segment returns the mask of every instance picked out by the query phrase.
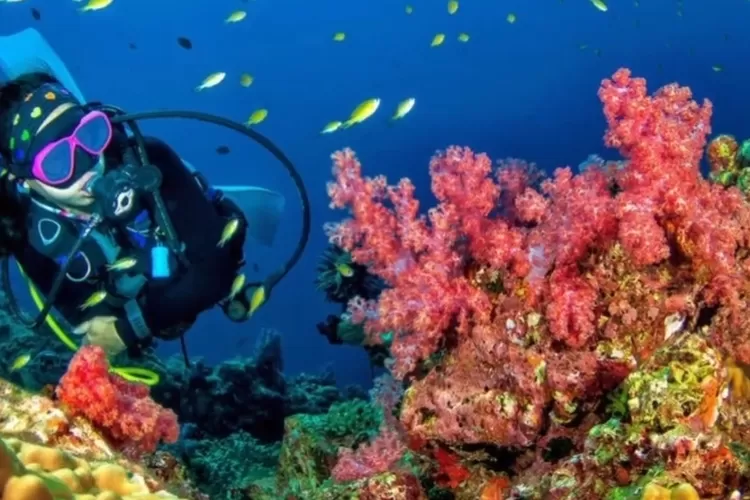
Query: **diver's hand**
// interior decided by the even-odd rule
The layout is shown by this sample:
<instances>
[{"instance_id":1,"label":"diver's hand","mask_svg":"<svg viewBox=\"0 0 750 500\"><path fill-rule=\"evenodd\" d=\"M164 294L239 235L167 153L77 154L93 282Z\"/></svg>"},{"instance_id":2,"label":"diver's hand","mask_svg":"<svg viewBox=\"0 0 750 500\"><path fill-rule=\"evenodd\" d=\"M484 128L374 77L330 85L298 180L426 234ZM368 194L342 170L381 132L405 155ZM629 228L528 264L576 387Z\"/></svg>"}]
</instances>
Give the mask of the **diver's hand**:
<instances>
[{"instance_id":1,"label":"diver's hand","mask_svg":"<svg viewBox=\"0 0 750 500\"><path fill-rule=\"evenodd\" d=\"M108 356L115 356L127 348L120 337L116 329L115 323L117 318L113 316L97 316L89 320L84 322L74 329L73 333L80 335L85 335L88 344L99 346L104 349Z\"/></svg>"}]
</instances>

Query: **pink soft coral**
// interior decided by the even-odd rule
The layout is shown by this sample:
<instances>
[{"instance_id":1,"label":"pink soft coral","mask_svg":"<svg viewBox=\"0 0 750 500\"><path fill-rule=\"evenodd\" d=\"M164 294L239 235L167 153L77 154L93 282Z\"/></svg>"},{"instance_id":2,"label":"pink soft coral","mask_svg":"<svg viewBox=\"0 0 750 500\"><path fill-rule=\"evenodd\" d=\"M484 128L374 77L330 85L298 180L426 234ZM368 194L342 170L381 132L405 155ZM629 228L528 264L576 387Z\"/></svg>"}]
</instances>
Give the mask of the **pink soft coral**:
<instances>
[{"instance_id":1,"label":"pink soft coral","mask_svg":"<svg viewBox=\"0 0 750 500\"><path fill-rule=\"evenodd\" d=\"M339 482L360 480L369 478L392 469L402 457L406 449L401 437L396 430L383 426L380 433L372 442L362 445L356 450L342 448L339 453L337 462L332 471L332 477Z\"/></svg>"},{"instance_id":2,"label":"pink soft coral","mask_svg":"<svg viewBox=\"0 0 750 500\"><path fill-rule=\"evenodd\" d=\"M154 452L159 441L174 442L179 438L179 428L176 415L171 411L160 406L149 397L149 390L147 386L126 381L118 375L109 373L109 364L104 351L99 346L84 346L75 355L56 389L57 396L71 413L81 415L106 432L118 444L129 451L136 453Z\"/></svg>"},{"instance_id":3,"label":"pink soft coral","mask_svg":"<svg viewBox=\"0 0 750 500\"><path fill-rule=\"evenodd\" d=\"M335 182L328 185L333 207L351 207L353 218L327 228L331 240L350 251L355 261L369 266L371 271L384 279L391 286L382 293L374 310L354 317L367 317L367 329L379 332L396 331L391 349L394 358L393 373L400 378L414 369L418 362L434 354L447 328L455 325L458 333L467 333L473 323L487 323L490 319L491 304L486 294L472 285L464 274L469 257L485 265L510 268L520 274L526 271L527 260L522 247L523 235L501 219L490 216L498 200L499 190L490 177L492 166L486 155L477 155L465 148L449 148L446 152L435 157L430 165L433 192L441 203L424 217L418 214L419 203L414 196L414 187L408 179L402 179L397 186L389 186L384 178L363 178L359 162L350 149L333 154Z\"/></svg>"}]
</instances>

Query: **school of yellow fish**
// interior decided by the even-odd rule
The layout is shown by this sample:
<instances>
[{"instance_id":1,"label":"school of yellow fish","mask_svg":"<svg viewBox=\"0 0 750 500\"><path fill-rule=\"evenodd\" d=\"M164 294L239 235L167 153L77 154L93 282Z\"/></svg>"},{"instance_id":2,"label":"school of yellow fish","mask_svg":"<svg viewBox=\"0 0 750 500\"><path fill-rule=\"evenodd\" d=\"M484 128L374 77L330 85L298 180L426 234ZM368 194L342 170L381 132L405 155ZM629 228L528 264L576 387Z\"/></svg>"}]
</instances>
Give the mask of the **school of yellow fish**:
<instances>
[{"instance_id":1,"label":"school of yellow fish","mask_svg":"<svg viewBox=\"0 0 750 500\"><path fill-rule=\"evenodd\" d=\"M376 97L370 97L355 106L348 118L335 120L328 123L320 129L320 134L330 134L353 126L362 123L372 117L380 109L381 99ZM194 88L198 92L214 88L226 81L227 73L223 71L217 71L206 76L200 84ZM414 109L416 102L416 97L407 97L397 104L390 120L401 120ZM83 12L93 12L102 10L111 6L115 0L73 0L84 4L79 10ZM258 108L251 112L245 123L249 128L263 123L269 117L269 110L265 108ZM233 24L245 21L248 17L248 12L240 9L230 12L222 19L225 24ZM433 37L429 43L429 47L436 48L446 44L446 33L438 32ZM253 86L254 76L249 73L242 73L239 77L238 82L244 89ZM458 0L446 0L445 9L449 15L456 15L460 9L460 4ZM609 12L609 7L606 0L588 0L593 7L601 12ZM341 31L333 34L331 40L337 43L341 43L347 41L347 33ZM457 41L461 43L468 43L471 38L468 33L462 32L457 35ZM518 19L514 12L508 12L505 21L509 24L515 24ZM412 15L416 11L412 5L406 4L403 11L408 15ZM716 72L723 72L723 65L712 65L712 70ZM0 3L19 3L25 0L0 0ZM678 0L678 15L682 16L682 0ZM601 49L591 49L595 55L601 56ZM587 44L582 44L578 47L582 50L588 49ZM639 0L633 0L634 6L639 7ZM558 0L561 4L566 0Z\"/></svg>"},{"instance_id":2,"label":"school of yellow fish","mask_svg":"<svg viewBox=\"0 0 750 500\"><path fill-rule=\"evenodd\" d=\"M373 97L369 98L358 104L346 119L332 121L324 126L320 133L329 134L362 123L374 115L380 106L381 100ZM217 71L206 76L200 84L194 88L198 92L216 87L225 81L227 73L223 71ZM398 103L390 120L400 120L412 111L416 103L416 98L408 97ZM80 8L80 12L93 12L105 9L113 4L115 0L87 0L84 6ZM269 110L265 108L259 108L252 112L246 122L246 126L255 126L265 121L269 114ZM248 13L244 10L237 10L230 13L223 19L226 24L238 23L248 18ZM239 78L239 82L242 87L247 88L253 84L254 78L250 73L242 73ZM460 6L458 0L448 0L446 8L449 15L455 15L459 10ZM445 43L445 33L439 33L434 36L430 45L435 48ZM347 36L345 32L335 32L332 37L333 42L344 42ZM457 36L457 40L462 43L467 43L470 39L470 34L462 32ZM405 5L405 14L410 15L415 11L412 5ZM515 22L515 14L510 13L507 19L509 23ZM0 3L20 2L24 0L0 0ZM591 0L598 2L602 0ZM73 0L79 2L83 0Z\"/></svg>"}]
</instances>

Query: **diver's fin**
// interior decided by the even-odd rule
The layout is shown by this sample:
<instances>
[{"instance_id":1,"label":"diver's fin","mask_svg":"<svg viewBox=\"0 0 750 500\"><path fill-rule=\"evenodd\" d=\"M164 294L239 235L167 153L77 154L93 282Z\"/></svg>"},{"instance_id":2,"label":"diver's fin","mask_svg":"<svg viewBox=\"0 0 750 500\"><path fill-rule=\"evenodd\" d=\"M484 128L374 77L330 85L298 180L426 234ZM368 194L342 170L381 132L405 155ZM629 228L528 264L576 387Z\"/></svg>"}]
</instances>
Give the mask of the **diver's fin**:
<instances>
[{"instance_id":1,"label":"diver's fin","mask_svg":"<svg viewBox=\"0 0 750 500\"><path fill-rule=\"evenodd\" d=\"M16 78L24 74L34 72L45 72L57 78L65 88L71 92L81 103L86 102L82 93L76 84L71 74L60 57L53 49L39 32L32 28L29 28L12 35L0 36L0 84Z\"/></svg>"},{"instance_id":2,"label":"diver's fin","mask_svg":"<svg viewBox=\"0 0 750 500\"><path fill-rule=\"evenodd\" d=\"M272 246L285 205L285 197L279 193L263 188L251 186L214 186L215 189L220 190L240 208L246 216L248 223L247 235L251 237L264 246Z\"/></svg>"},{"instance_id":3,"label":"diver's fin","mask_svg":"<svg viewBox=\"0 0 750 500\"><path fill-rule=\"evenodd\" d=\"M214 189L220 190L242 210L248 221L247 235L265 246L272 246L285 205L285 197L279 193L259 187L226 185L227 186L213 186ZM199 171L189 162L183 159L183 163L190 172L195 173Z\"/></svg>"}]
</instances>

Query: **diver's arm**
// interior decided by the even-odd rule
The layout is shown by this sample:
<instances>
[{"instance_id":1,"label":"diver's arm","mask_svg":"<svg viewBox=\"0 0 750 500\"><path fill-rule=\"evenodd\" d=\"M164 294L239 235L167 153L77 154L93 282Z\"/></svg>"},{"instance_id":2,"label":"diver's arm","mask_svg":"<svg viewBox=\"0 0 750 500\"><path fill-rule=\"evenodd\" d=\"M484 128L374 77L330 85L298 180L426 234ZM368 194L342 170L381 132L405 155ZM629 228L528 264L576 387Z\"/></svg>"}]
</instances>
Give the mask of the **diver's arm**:
<instances>
[{"instance_id":1,"label":"diver's arm","mask_svg":"<svg viewBox=\"0 0 750 500\"><path fill-rule=\"evenodd\" d=\"M194 179L192 174L184 165L177 154L165 143L156 139L147 138L147 151L150 161L161 170L163 177L161 192L166 205L170 207L170 214L176 233L185 247L189 267L179 271L175 277L167 281L151 280L145 285L138 300L146 325L154 337L170 339L180 335L181 331L175 327L181 324L193 322L198 314L212 307L228 295L243 256L242 249L245 237L244 224L229 244L223 247L216 246L228 219L220 215ZM137 341L138 325L121 316L116 326L125 343Z\"/></svg>"}]
</instances>

